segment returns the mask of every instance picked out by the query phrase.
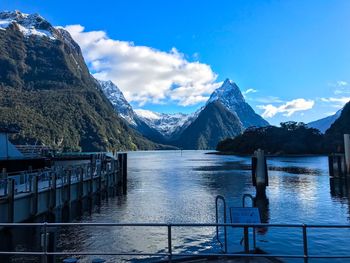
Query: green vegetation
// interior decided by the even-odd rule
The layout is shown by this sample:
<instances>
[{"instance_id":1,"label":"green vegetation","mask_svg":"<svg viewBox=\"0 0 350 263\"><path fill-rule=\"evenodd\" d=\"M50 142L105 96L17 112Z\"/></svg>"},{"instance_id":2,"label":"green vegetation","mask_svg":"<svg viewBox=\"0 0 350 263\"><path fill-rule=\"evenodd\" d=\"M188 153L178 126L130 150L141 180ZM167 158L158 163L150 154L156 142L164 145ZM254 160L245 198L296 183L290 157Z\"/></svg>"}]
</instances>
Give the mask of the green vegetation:
<instances>
[{"instance_id":1,"label":"green vegetation","mask_svg":"<svg viewBox=\"0 0 350 263\"><path fill-rule=\"evenodd\" d=\"M331 126L323 136L317 129L309 128L303 123L289 122L281 123L281 127L270 126L261 128L249 128L242 134L232 139L228 138L220 142L217 146L217 151L245 154L252 154L256 149L260 148L271 154L318 154L344 152L344 146L343 135L350 133L350 101L345 106L340 116Z\"/></svg>"},{"instance_id":2,"label":"green vegetation","mask_svg":"<svg viewBox=\"0 0 350 263\"><path fill-rule=\"evenodd\" d=\"M129 150L163 148L144 138L135 131L128 127L126 123L118 117L110 103L99 88L95 80L90 74L84 62L79 46L72 40L62 35L58 40L53 40L43 37L32 36L27 39L13 24L6 30L0 30L0 127L17 126L21 132L13 136L13 140L17 144L34 143L46 145L56 149L74 151Z\"/></svg>"},{"instance_id":3,"label":"green vegetation","mask_svg":"<svg viewBox=\"0 0 350 263\"><path fill-rule=\"evenodd\" d=\"M304 123L290 122L281 123L281 127L270 126L257 128L255 127L249 128L242 134L232 139L228 138L220 142L217 146L218 151L239 153L242 154L252 154L257 148L264 149L266 153L273 154L317 154L323 152L323 135L316 129L307 127Z\"/></svg>"}]
</instances>

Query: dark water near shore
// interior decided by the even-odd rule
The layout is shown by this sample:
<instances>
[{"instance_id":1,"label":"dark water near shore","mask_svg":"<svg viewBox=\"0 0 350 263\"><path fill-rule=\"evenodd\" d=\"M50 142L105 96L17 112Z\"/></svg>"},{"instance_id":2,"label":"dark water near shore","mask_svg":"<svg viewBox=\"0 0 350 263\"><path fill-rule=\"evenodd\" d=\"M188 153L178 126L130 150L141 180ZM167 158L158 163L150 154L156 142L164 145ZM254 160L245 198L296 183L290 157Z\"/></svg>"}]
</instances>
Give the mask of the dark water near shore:
<instances>
[{"instance_id":1,"label":"dark water near shore","mask_svg":"<svg viewBox=\"0 0 350 263\"><path fill-rule=\"evenodd\" d=\"M250 158L233 156L206 155L204 151L183 151L181 156L180 151L158 151L156 152L129 152L128 157L129 188L127 196L110 198L101 202L100 206L95 207L93 212L84 214L75 222L162 223L215 223L215 197L220 194L226 197L229 206L241 206L243 193L256 194L251 182ZM264 222L273 223L349 224L349 201L350 195L345 181L329 180L327 157L272 157L268 159L269 173L269 186L267 190L268 202L262 205ZM68 251L142 252L146 253L167 252L167 228L143 227L78 227L56 228L56 249ZM193 228L179 228L173 228L173 253L179 253L192 251L205 252L219 252L220 248L215 239L215 227ZM303 254L301 229L288 229L272 228L263 230L257 236L257 246L269 253L280 254ZM345 229L313 229L308 231L309 237L309 253L326 255L333 254L339 255L349 253L350 243L350 231ZM229 248L231 252L243 251L243 247L239 243L242 236L242 230L230 230ZM119 257L103 257L113 263L123 260ZM83 257L80 262L91 262L91 257ZM28 241L23 240L20 248L24 249ZM309 262L329 262L329 260L313 260ZM138 260L129 257L122 259L136 261ZM337 262L346 262L344 259ZM291 262L303 262L294 260Z\"/></svg>"}]
</instances>

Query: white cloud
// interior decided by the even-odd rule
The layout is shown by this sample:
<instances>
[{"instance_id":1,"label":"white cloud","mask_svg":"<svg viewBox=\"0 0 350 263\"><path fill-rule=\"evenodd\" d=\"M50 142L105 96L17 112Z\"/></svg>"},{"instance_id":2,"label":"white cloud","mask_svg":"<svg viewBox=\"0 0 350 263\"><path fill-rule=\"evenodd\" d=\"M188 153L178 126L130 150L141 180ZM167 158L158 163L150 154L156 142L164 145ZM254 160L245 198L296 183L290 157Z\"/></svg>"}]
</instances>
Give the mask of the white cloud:
<instances>
[{"instance_id":1,"label":"white cloud","mask_svg":"<svg viewBox=\"0 0 350 263\"><path fill-rule=\"evenodd\" d=\"M349 84L345 81L337 81L337 85L340 86L346 86Z\"/></svg>"},{"instance_id":2,"label":"white cloud","mask_svg":"<svg viewBox=\"0 0 350 263\"><path fill-rule=\"evenodd\" d=\"M278 97L274 96L268 96L266 97L255 98L254 101L256 101L260 103L281 103L285 102Z\"/></svg>"},{"instance_id":3,"label":"white cloud","mask_svg":"<svg viewBox=\"0 0 350 263\"><path fill-rule=\"evenodd\" d=\"M185 59L184 55L174 48L167 52L160 51L146 46L137 46L131 42L110 39L104 31L85 31L84 27L80 25L69 25L64 28L69 31L73 38L80 46L91 71L96 78L104 80L111 80L117 84L128 100L136 102L140 105L150 102L160 104L169 99L174 101L181 105L191 105L205 101L218 85L215 81L217 77L209 65L197 62L191 62Z\"/></svg>"},{"instance_id":4,"label":"white cloud","mask_svg":"<svg viewBox=\"0 0 350 263\"><path fill-rule=\"evenodd\" d=\"M250 93L254 93L258 92L258 90L251 88L250 88L242 92L242 93L244 96Z\"/></svg>"},{"instance_id":5,"label":"white cloud","mask_svg":"<svg viewBox=\"0 0 350 263\"><path fill-rule=\"evenodd\" d=\"M334 94L337 95L346 94L350 94L350 90L349 83L347 81L343 80L339 80L335 82L328 83L328 86L335 88L334 90Z\"/></svg>"},{"instance_id":6,"label":"white cloud","mask_svg":"<svg viewBox=\"0 0 350 263\"><path fill-rule=\"evenodd\" d=\"M275 115L279 113L283 113L284 116L288 116L288 117L292 115L296 112L299 111L303 111L311 109L314 105L314 101L312 100L306 100L302 98L298 98L300 99L295 99L291 101L286 102L286 103L279 106L275 106L271 104L266 105L262 105L256 106L259 108L264 110L262 116L266 118L270 118L275 116Z\"/></svg>"},{"instance_id":7,"label":"white cloud","mask_svg":"<svg viewBox=\"0 0 350 263\"><path fill-rule=\"evenodd\" d=\"M335 82L332 82L328 83L328 86L333 87L343 87L348 85L348 82L343 80L339 80Z\"/></svg>"},{"instance_id":8,"label":"white cloud","mask_svg":"<svg viewBox=\"0 0 350 263\"><path fill-rule=\"evenodd\" d=\"M331 97L327 98L321 98L321 101L328 103L332 103L332 106L336 108L340 108L344 106L346 103L350 101L350 97Z\"/></svg>"}]
</instances>

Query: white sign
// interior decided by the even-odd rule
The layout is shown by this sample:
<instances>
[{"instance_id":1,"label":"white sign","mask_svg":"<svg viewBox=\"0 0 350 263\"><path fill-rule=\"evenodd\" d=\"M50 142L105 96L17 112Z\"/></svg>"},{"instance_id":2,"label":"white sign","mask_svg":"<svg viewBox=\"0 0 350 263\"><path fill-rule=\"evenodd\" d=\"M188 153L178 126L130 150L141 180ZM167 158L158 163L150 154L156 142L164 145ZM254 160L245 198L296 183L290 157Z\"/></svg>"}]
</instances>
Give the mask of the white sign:
<instances>
[{"instance_id":1,"label":"white sign","mask_svg":"<svg viewBox=\"0 0 350 263\"><path fill-rule=\"evenodd\" d=\"M255 207L231 207L230 210L231 220L232 222L230 223L250 224L261 223L259 209Z\"/></svg>"}]
</instances>

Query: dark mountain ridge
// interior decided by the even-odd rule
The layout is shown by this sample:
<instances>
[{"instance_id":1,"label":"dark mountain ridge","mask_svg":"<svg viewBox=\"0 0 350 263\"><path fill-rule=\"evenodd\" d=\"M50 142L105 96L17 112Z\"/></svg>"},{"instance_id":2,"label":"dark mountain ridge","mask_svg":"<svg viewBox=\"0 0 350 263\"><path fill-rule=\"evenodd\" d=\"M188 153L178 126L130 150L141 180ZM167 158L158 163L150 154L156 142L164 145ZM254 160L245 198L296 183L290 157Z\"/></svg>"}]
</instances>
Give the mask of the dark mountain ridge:
<instances>
[{"instance_id":1,"label":"dark mountain ridge","mask_svg":"<svg viewBox=\"0 0 350 263\"><path fill-rule=\"evenodd\" d=\"M215 101L210 103L201 111L196 119L182 132L180 136L174 144L184 149L215 149L218 142L223 139L228 137L232 137L239 134L243 131L239 120L237 116L225 108L220 101Z\"/></svg>"}]
</instances>

